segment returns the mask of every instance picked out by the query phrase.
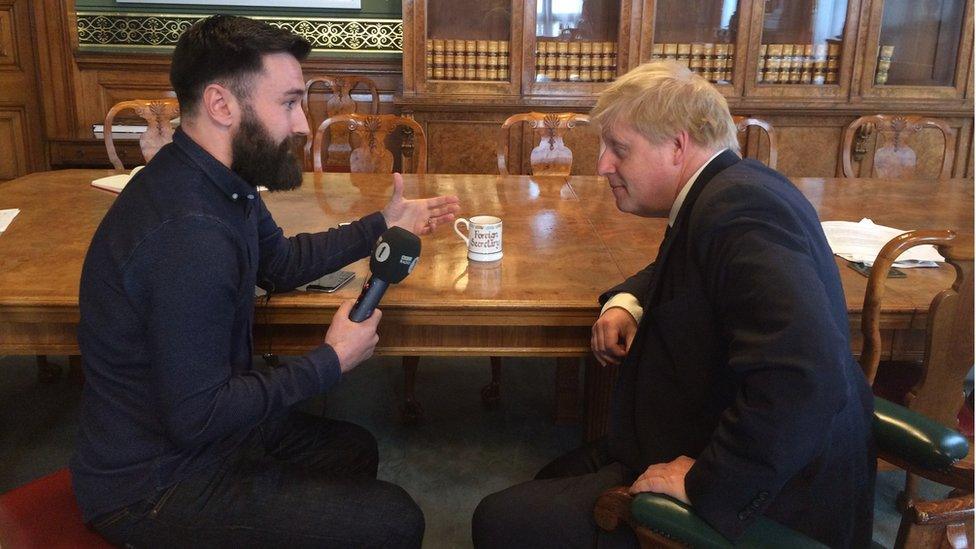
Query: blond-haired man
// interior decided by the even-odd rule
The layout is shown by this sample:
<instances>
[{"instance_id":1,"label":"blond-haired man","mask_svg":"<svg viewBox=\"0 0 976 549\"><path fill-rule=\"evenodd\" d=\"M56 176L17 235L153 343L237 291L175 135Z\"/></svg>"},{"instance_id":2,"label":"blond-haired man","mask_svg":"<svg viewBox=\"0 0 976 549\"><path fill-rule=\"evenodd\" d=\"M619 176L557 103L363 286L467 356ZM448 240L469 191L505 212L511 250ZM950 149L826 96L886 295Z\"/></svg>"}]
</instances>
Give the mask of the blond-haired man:
<instances>
[{"instance_id":1,"label":"blond-haired man","mask_svg":"<svg viewBox=\"0 0 976 549\"><path fill-rule=\"evenodd\" d=\"M846 305L836 266L813 207L785 177L759 163L738 158L736 132L723 96L702 78L669 61L644 64L617 80L600 97L592 115L601 128L603 145L598 168L608 180L619 210L645 217L668 217L668 229L655 262L600 297L604 308L592 331L592 350L602 364L620 364L621 374L615 391L610 434L605 440L572 452L545 467L534 480L486 497L475 512L473 530L475 546L578 546L635 545L631 533L599 534L591 518L594 501L605 488L625 483L633 492L654 491L691 504L697 514L730 539L739 538L757 516L766 516L834 547L870 545L874 466L869 429L872 403L869 389L850 352Z\"/></svg>"}]
</instances>

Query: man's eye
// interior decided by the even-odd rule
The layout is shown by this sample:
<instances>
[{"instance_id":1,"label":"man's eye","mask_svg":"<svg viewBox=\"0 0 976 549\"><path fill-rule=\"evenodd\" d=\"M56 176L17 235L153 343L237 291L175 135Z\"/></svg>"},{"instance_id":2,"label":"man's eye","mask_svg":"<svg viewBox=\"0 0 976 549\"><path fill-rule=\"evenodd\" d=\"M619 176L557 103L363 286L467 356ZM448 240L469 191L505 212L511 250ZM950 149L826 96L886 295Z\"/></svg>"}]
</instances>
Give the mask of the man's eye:
<instances>
[{"instance_id":1,"label":"man's eye","mask_svg":"<svg viewBox=\"0 0 976 549\"><path fill-rule=\"evenodd\" d=\"M297 102L298 101L292 100L285 102L285 104L286 108L290 110L294 107Z\"/></svg>"}]
</instances>

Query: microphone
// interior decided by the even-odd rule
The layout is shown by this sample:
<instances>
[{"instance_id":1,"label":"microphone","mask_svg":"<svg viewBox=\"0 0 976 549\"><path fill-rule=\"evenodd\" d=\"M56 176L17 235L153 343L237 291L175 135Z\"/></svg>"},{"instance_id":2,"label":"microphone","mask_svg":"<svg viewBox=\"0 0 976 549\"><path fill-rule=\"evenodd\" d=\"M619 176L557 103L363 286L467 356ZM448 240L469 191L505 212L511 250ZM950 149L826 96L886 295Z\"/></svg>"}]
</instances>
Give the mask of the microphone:
<instances>
[{"instance_id":1,"label":"microphone","mask_svg":"<svg viewBox=\"0 0 976 549\"><path fill-rule=\"evenodd\" d=\"M371 275L364 284L360 294L349 315L350 320L359 323L370 317L389 285L399 283L412 271L419 259L421 247L420 239L412 233L399 227L391 227L381 235L377 241L370 259L370 267Z\"/></svg>"}]
</instances>

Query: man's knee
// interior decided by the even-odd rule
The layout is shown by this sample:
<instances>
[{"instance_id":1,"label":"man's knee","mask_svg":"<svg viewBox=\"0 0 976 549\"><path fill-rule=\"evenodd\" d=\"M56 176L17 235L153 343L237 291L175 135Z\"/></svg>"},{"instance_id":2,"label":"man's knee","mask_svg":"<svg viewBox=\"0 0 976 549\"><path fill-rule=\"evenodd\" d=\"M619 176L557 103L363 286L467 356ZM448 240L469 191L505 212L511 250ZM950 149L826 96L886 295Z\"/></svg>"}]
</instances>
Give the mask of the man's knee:
<instances>
[{"instance_id":1,"label":"man's knee","mask_svg":"<svg viewBox=\"0 0 976 549\"><path fill-rule=\"evenodd\" d=\"M373 478L375 478L377 473L379 458L377 441L373 434L365 428L353 423L345 423L346 431L345 438L348 442L350 447L357 451L363 464L363 470Z\"/></svg>"},{"instance_id":2,"label":"man's knee","mask_svg":"<svg viewBox=\"0 0 976 549\"><path fill-rule=\"evenodd\" d=\"M375 503L373 507L375 521L370 528L373 532L373 536L380 546L387 547L420 547L425 529L425 520L422 510L412 498L403 488L391 483L378 481L374 490L373 497Z\"/></svg>"},{"instance_id":3,"label":"man's knee","mask_svg":"<svg viewBox=\"0 0 976 549\"><path fill-rule=\"evenodd\" d=\"M475 510L472 519L472 538L475 547L496 547L508 545L512 535L521 530L523 525L519 524L524 520L531 522L526 512L518 499L510 497L510 489L489 495L483 498Z\"/></svg>"}]
</instances>

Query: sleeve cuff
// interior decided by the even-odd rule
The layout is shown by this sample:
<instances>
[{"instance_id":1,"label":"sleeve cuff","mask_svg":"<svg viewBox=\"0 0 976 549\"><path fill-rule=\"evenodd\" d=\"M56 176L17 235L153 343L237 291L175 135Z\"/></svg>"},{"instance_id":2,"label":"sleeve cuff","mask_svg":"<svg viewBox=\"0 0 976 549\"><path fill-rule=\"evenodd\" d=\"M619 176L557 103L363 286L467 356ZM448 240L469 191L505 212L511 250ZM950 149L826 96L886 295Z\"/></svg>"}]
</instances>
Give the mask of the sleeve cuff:
<instances>
[{"instance_id":1,"label":"sleeve cuff","mask_svg":"<svg viewBox=\"0 0 976 549\"><path fill-rule=\"evenodd\" d=\"M382 233L386 231L388 227L384 218L381 212L375 212L360 219L369 235L372 242L376 241Z\"/></svg>"},{"instance_id":2,"label":"sleeve cuff","mask_svg":"<svg viewBox=\"0 0 976 549\"><path fill-rule=\"evenodd\" d=\"M643 309L635 296L628 293L618 293L612 297L606 302L601 310L601 315L611 308L616 307L622 308L628 312L635 320L638 324L642 321Z\"/></svg>"},{"instance_id":3,"label":"sleeve cuff","mask_svg":"<svg viewBox=\"0 0 976 549\"><path fill-rule=\"evenodd\" d=\"M342 373L339 364L339 360L337 355L331 345L323 344L305 355L305 358L309 360L315 368L319 379L319 393L326 391L336 384L341 379Z\"/></svg>"}]
</instances>

